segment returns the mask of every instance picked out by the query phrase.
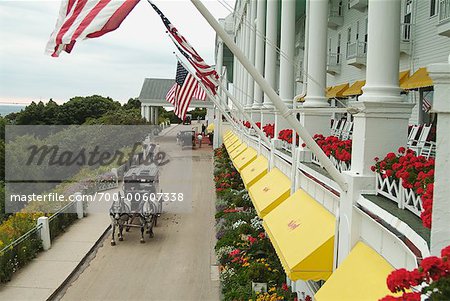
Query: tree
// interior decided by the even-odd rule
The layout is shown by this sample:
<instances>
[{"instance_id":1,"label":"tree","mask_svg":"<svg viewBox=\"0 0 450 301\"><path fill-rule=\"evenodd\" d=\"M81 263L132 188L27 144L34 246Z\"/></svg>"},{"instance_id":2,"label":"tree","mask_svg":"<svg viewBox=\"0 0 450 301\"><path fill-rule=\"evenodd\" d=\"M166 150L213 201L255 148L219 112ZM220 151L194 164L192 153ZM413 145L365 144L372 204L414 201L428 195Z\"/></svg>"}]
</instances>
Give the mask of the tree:
<instances>
[{"instance_id":1,"label":"tree","mask_svg":"<svg viewBox=\"0 0 450 301\"><path fill-rule=\"evenodd\" d=\"M123 108L126 109L136 109L140 110L141 108L141 101L137 98L130 98L127 103L123 105Z\"/></svg>"}]
</instances>

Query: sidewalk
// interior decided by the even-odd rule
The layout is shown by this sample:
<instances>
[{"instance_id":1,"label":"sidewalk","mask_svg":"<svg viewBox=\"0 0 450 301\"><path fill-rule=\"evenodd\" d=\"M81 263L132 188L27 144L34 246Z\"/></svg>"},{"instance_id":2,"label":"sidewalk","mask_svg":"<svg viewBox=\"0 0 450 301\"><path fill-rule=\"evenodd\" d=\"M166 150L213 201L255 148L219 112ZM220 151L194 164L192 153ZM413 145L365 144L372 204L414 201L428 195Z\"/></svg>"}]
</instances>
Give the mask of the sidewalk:
<instances>
[{"instance_id":1,"label":"sidewalk","mask_svg":"<svg viewBox=\"0 0 450 301\"><path fill-rule=\"evenodd\" d=\"M109 214L93 213L82 219L77 221L69 227L66 233L62 234L53 241L50 249L41 253L27 265L14 274L12 280L5 284L0 284L0 300L45 300L61 285L77 266L102 235L110 224Z\"/></svg>"}]
</instances>

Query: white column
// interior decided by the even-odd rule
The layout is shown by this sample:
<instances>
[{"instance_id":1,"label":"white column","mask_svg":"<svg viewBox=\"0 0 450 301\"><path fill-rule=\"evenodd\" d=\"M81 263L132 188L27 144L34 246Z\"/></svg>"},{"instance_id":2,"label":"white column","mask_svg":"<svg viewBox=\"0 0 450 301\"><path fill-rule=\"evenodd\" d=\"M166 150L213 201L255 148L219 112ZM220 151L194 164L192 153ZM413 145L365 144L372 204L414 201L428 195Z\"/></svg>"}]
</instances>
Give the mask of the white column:
<instances>
[{"instance_id":1,"label":"white column","mask_svg":"<svg viewBox=\"0 0 450 301\"><path fill-rule=\"evenodd\" d=\"M264 76L266 80L274 89L276 84L277 58L277 49L276 51L278 32L278 8L279 0L267 0L266 24L268 25L266 28L266 42L265 47L266 51L265 56L265 65ZM264 106L268 108L272 108L273 106L268 96L264 94Z\"/></svg>"},{"instance_id":2,"label":"white column","mask_svg":"<svg viewBox=\"0 0 450 301\"><path fill-rule=\"evenodd\" d=\"M146 110L145 117L148 122L152 121L150 119L150 109L151 107L147 105L146 108Z\"/></svg>"},{"instance_id":3,"label":"white column","mask_svg":"<svg viewBox=\"0 0 450 301\"><path fill-rule=\"evenodd\" d=\"M309 3L309 30L307 34L308 36L308 53L310 54L308 57L308 76L307 93L303 107L325 107L329 106L325 93L326 85L326 70L327 48L327 33L328 29L327 25L328 15L328 0L307 0Z\"/></svg>"},{"instance_id":4,"label":"white column","mask_svg":"<svg viewBox=\"0 0 450 301\"><path fill-rule=\"evenodd\" d=\"M292 109L294 94L294 62L295 40L295 17L296 5L295 0L285 0L281 2L281 27L280 48L281 52L280 57L279 94L281 98L288 107ZM288 127L288 123L284 117L277 113L275 117L275 127L277 132Z\"/></svg>"},{"instance_id":5,"label":"white column","mask_svg":"<svg viewBox=\"0 0 450 301\"><path fill-rule=\"evenodd\" d=\"M369 169L375 162L374 157L383 158L388 152L396 152L399 147L406 145L408 124L411 114L412 104L404 102L399 93L398 73L399 73L400 14L401 0L391 0L387 1L369 1L368 33L368 55L366 77L366 85L363 89L363 94L354 106L355 111L359 112L354 115L354 124L351 165L351 170L344 173L348 179L349 190L341 194L339 206L340 217L339 232L338 261L341 263L359 238L359 223L355 220L354 205L362 191L368 192L375 190L375 174Z\"/></svg>"},{"instance_id":6,"label":"white column","mask_svg":"<svg viewBox=\"0 0 450 301\"><path fill-rule=\"evenodd\" d=\"M265 21L266 17L266 0L258 0L257 5L257 11L256 32L257 30L255 45L255 67L262 76L264 73L264 61L265 57L264 50L265 43L264 39L266 30L266 25ZM262 102L263 94L261 89L259 85L255 84L254 89L254 97L255 101L253 105L254 108L259 108L262 106Z\"/></svg>"},{"instance_id":7,"label":"white column","mask_svg":"<svg viewBox=\"0 0 450 301\"><path fill-rule=\"evenodd\" d=\"M368 53L366 77L366 84L362 89L364 94L359 97L358 105L362 113L355 115L354 136L354 147L352 153L352 169L359 173L373 175L370 169L374 157L381 157L390 152L395 152L399 146L406 146L408 120L405 115L410 114L410 108L400 95L399 80L398 76L399 70L400 18L401 0L391 0L389 1L369 1L368 38ZM384 118L387 120L379 120Z\"/></svg>"},{"instance_id":8,"label":"white column","mask_svg":"<svg viewBox=\"0 0 450 301\"><path fill-rule=\"evenodd\" d=\"M250 52L251 24L251 9L250 2L247 2L247 11L244 19L245 33L245 53L247 58L250 59ZM246 94L245 97L246 101L245 106L247 109L251 108L252 104L252 97L250 97L250 94L248 88L249 88L249 84L252 80L252 78L249 73L245 70L245 78L244 85Z\"/></svg>"},{"instance_id":9,"label":"white column","mask_svg":"<svg viewBox=\"0 0 450 301\"><path fill-rule=\"evenodd\" d=\"M257 1L255 0L250 0L251 9L249 22L250 30L249 54L249 59L254 66L255 64L255 57L256 31L255 22L257 10ZM254 89L255 83L253 77L252 78L250 74L247 75L249 76L247 89L250 101L249 102L249 107L252 107L254 104Z\"/></svg>"},{"instance_id":10,"label":"white column","mask_svg":"<svg viewBox=\"0 0 450 301\"><path fill-rule=\"evenodd\" d=\"M450 170L450 139L448 132L450 125L450 103L447 98L450 94L450 55L449 62L445 64L435 64L428 67L428 72L434 83L433 110L438 114L437 123L436 157L435 166L435 177L432 216L431 241L431 251L432 255L439 256L442 248L450 245L450 230L448 217L450 216L450 179L448 171Z\"/></svg>"},{"instance_id":11,"label":"white column","mask_svg":"<svg viewBox=\"0 0 450 301\"><path fill-rule=\"evenodd\" d=\"M145 105L141 103L141 117L144 118L145 118Z\"/></svg>"},{"instance_id":12,"label":"white column","mask_svg":"<svg viewBox=\"0 0 450 301\"><path fill-rule=\"evenodd\" d=\"M243 16L241 22L243 29L243 49L242 49L246 57L248 58L249 34L249 27L247 26L248 12L248 10ZM248 80L248 72L243 67L243 104L244 108L247 108L248 102L247 88Z\"/></svg>"},{"instance_id":13,"label":"white column","mask_svg":"<svg viewBox=\"0 0 450 301\"><path fill-rule=\"evenodd\" d=\"M394 102L402 102L403 98L400 96L399 79L400 36L400 25L401 0L394 0L390 1L375 1L371 6L369 2L368 19L369 17L368 28L368 44L367 57L366 84L362 89L364 94L358 98L361 101ZM375 20L381 17L381 20Z\"/></svg>"},{"instance_id":14,"label":"white column","mask_svg":"<svg viewBox=\"0 0 450 301\"><path fill-rule=\"evenodd\" d=\"M238 84L239 82L239 87L238 85L239 91L239 96L238 101L242 104L240 105L244 105L243 98L243 73L244 69L241 63L239 62L238 64L239 68L238 66L239 74L238 72L239 77ZM243 29L241 24L239 31L239 43L238 45L241 50L243 50L244 39L243 38Z\"/></svg>"},{"instance_id":15,"label":"white column","mask_svg":"<svg viewBox=\"0 0 450 301\"><path fill-rule=\"evenodd\" d=\"M154 122L155 120L154 124L157 125L159 124L159 107L154 107Z\"/></svg>"},{"instance_id":16,"label":"white column","mask_svg":"<svg viewBox=\"0 0 450 301\"><path fill-rule=\"evenodd\" d=\"M280 47L281 51L280 60L280 96L288 107L292 107L292 100L294 96L294 65L295 37L295 13L296 9L295 0L285 0L281 2L281 36Z\"/></svg>"},{"instance_id":17,"label":"white column","mask_svg":"<svg viewBox=\"0 0 450 301\"><path fill-rule=\"evenodd\" d=\"M213 141L213 147L214 149L218 148L221 144L222 128L222 113L217 108L215 111L215 118L214 125L215 125ZM223 63L223 42L219 37L218 40L218 45L216 65L216 70L220 76L222 75ZM221 102L222 107L226 107L226 103L224 101L223 93L219 88L219 98Z\"/></svg>"}]
</instances>

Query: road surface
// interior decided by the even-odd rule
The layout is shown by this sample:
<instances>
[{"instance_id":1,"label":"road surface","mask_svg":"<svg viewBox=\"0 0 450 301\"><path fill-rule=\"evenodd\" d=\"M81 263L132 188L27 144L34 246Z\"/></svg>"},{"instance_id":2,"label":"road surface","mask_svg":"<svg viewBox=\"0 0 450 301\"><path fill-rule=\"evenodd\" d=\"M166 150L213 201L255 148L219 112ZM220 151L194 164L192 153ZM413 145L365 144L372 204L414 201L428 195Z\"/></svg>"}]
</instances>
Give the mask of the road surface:
<instances>
[{"instance_id":1,"label":"road surface","mask_svg":"<svg viewBox=\"0 0 450 301\"><path fill-rule=\"evenodd\" d=\"M131 229L130 233L125 233L123 242L118 241L115 247L110 245L110 236L105 240L88 266L70 285L62 297L63 301L97 300L219 300L219 285L213 250L214 240L214 197L212 151L211 147L203 145L201 149L183 150L175 141L175 134L182 129L189 130L192 126L179 125L159 140L161 150L168 153L170 161L161 171L161 187L164 192L186 192L185 201L164 204L164 213L158 221L158 226L154 229L155 237L150 239L146 236L146 244L139 244L139 229Z\"/></svg>"}]
</instances>

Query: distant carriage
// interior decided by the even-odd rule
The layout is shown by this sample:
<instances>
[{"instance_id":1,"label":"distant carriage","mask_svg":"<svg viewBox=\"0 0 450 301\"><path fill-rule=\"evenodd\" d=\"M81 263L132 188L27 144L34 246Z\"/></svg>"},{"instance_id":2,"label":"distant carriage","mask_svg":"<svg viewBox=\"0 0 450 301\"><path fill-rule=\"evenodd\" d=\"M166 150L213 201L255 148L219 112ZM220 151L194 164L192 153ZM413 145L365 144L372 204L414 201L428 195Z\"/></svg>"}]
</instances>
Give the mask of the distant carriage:
<instances>
[{"instance_id":1,"label":"distant carriage","mask_svg":"<svg viewBox=\"0 0 450 301\"><path fill-rule=\"evenodd\" d=\"M132 168L125 173L123 180L123 195L119 193L112 205L110 211L110 215L112 223L112 236L111 245L115 245L116 228L118 228L118 235L119 241L123 241L123 228L127 231L132 227L136 227L141 229L141 243L145 243L144 232L148 233L150 238L153 237L153 228L157 223L157 218L162 214L162 193L158 193L159 185L159 171L156 165L152 164L150 165L140 165Z\"/></svg>"},{"instance_id":2,"label":"distant carriage","mask_svg":"<svg viewBox=\"0 0 450 301\"><path fill-rule=\"evenodd\" d=\"M180 131L179 134L180 143L182 147L182 148L187 147L191 147L189 148L195 147L195 131L191 130L189 131Z\"/></svg>"}]
</instances>

